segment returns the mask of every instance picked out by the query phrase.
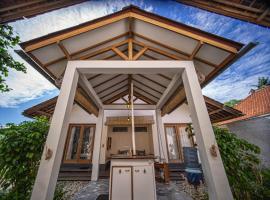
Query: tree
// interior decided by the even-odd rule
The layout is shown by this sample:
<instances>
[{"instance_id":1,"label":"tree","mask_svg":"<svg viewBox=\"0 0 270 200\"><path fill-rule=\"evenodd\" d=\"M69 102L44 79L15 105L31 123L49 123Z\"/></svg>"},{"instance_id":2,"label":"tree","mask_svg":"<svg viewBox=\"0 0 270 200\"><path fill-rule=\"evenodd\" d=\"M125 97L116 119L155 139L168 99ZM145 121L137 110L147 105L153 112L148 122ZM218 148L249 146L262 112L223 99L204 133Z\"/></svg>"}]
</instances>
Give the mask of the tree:
<instances>
[{"instance_id":1,"label":"tree","mask_svg":"<svg viewBox=\"0 0 270 200\"><path fill-rule=\"evenodd\" d=\"M39 118L34 121L23 122L18 125L12 124L8 124L6 128L0 129L0 189L2 189L6 192L2 195L2 197L0 193L0 199L18 200L21 199L29 199L34 181L37 173L39 163L46 138L49 126L49 121L45 118Z\"/></svg>"},{"instance_id":2,"label":"tree","mask_svg":"<svg viewBox=\"0 0 270 200\"><path fill-rule=\"evenodd\" d=\"M217 142L225 169L233 194L235 199L239 200L246 199L244 200L255 199L269 199L269 189L265 188L266 183L263 183L262 176L263 175L260 170L260 161L258 157L260 151L259 147L239 138L234 134L223 128L214 127L214 131ZM268 179L264 179L269 181L269 174Z\"/></svg>"},{"instance_id":3,"label":"tree","mask_svg":"<svg viewBox=\"0 0 270 200\"><path fill-rule=\"evenodd\" d=\"M21 71L25 73L26 73L26 68L23 64L18 62L14 60L12 56L8 53L8 49L13 49L19 42L19 37L14 35L13 30L14 29L10 26L5 24L1 24L0 27L0 92L6 92L10 90L10 89L6 83L4 77L7 77L10 69L13 69L17 71Z\"/></svg>"},{"instance_id":4,"label":"tree","mask_svg":"<svg viewBox=\"0 0 270 200\"><path fill-rule=\"evenodd\" d=\"M260 89L266 86L266 85L270 85L270 82L269 77L259 77L258 80L258 84L254 86L258 89Z\"/></svg>"},{"instance_id":5,"label":"tree","mask_svg":"<svg viewBox=\"0 0 270 200\"><path fill-rule=\"evenodd\" d=\"M231 100L230 100L224 103L224 105L231 107L233 107L241 101L242 100L233 99Z\"/></svg>"}]
</instances>

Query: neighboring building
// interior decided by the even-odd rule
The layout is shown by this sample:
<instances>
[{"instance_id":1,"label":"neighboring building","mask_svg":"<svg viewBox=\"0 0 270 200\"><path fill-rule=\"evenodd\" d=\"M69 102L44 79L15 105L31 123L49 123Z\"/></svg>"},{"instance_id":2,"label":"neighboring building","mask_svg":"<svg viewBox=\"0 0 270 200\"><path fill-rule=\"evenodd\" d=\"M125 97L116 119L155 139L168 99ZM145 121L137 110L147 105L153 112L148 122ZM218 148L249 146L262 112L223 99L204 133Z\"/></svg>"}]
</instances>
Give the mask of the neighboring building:
<instances>
[{"instance_id":1,"label":"neighboring building","mask_svg":"<svg viewBox=\"0 0 270 200\"><path fill-rule=\"evenodd\" d=\"M261 158L263 167L270 167L270 86L266 86L261 89L255 90L251 90L250 95L241 101L241 102L234 106L234 108L242 112L244 115L240 117L228 120L218 123L218 124L226 127L232 132L233 132L240 137L260 147L261 149Z\"/></svg>"}]
</instances>

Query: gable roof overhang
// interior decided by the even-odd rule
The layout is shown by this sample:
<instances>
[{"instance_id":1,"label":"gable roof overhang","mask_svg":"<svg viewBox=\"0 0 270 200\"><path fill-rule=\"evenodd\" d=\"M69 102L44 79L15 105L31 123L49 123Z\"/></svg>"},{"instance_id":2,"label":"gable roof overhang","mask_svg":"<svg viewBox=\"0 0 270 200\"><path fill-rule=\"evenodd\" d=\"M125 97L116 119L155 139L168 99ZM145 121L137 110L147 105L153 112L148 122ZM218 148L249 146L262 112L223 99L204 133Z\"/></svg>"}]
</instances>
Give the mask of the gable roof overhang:
<instances>
[{"instance_id":1,"label":"gable roof overhang","mask_svg":"<svg viewBox=\"0 0 270 200\"><path fill-rule=\"evenodd\" d=\"M269 1L255 0L206 0L208 1L202 0L177 0L178 2L191 6L206 10L212 12L230 17L231 17L249 22L260 25L268 27L270 27L270 6Z\"/></svg>"},{"instance_id":2,"label":"gable roof overhang","mask_svg":"<svg viewBox=\"0 0 270 200\"><path fill-rule=\"evenodd\" d=\"M129 6L118 12L63 30L28 41L20 44L23 50L16 52L21 56L53 83L57 83L63 76L65 69L68 60L177 60L193 60L197 73L203 77L201 85L205 85L239 58L255 46L255 44L251 43L244 47L244 45L200 30L145 11L133 6ZM174 74L166 73L147 75L142 73L133 75L115 74L88 74L86 77L95 90L98 96L104 104L110 104L116 100L129 94L131 80L134 84L134 95L149 104L156 104L174 77ZM171 112L185 101L185 95L183 86L180 82L174 92L162 107L162 114L164 115ZM87 95L81 87L77 93L84 100L74 99L80 105L86 102ZM83 107L89 112L96 114L98 111L97 106L90 100L92 107L89 105Z\"/></svg>"},{"instance_id":3,"label":"gable roof overhang","mask_svg":"<svg viewBox=\"0 0 270 200\"><path fill-rule=\"evenodd\" d=\"M226 106L223 104L208 97L204 96L205 101L210 119L212 123L215 123L230 119L239 118L237 117L243 116L242 112L236 109ZM23 115L31 118L39 116L45 116L49 118L52 117L56 104L57 100L57 96L53 98L36 105L25 110L24 109Z\"/></svg>"}]
</instances>

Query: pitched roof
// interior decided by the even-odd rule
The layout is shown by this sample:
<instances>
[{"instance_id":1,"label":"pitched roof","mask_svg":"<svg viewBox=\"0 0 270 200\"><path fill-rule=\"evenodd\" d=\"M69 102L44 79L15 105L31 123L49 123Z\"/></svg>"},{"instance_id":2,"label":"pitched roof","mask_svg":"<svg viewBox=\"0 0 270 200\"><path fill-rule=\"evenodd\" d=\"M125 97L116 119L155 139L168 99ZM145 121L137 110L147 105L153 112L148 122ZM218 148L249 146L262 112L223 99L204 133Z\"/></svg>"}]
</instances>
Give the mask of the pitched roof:
<instances>
[{"instance_id":1,"label":"pitched roof","mask_svg":"<svg viewBox=\"0 0 270 200\"><path fill-rule=\"evenodd\" d=\"M140 9L138 7L130 6L115 13L63 30L46 35L20 44L23 50L18 52L25 60L35 68L44 76L57 85L61 80L64 75L68 60L176 60L192 60L198 74L202 77L200 85L204 86L238 59L254 47L253 43L246 45L224 38L209 33ZM130 91L130 82L134 81L134 95L138 97L144 97L144 100L155 106L174 77L174 73L167 73L149 75L145 74L128 75L126 74L86 74L86 77L103 104L111 104L116 98L126 96ZM184 87L179 80L177 86L168 97L161 109L163 115L171 112L185 101ZM75 97L75 101L82 104L82 100ZM98 113L96 109L91 110L89 106L89 112ZM82 96L79 91L78 95Z\"/></svg>"},{"instance_id":2,"label":"pitched roof","mask_svg":"<svg viewBox=\"0 0 270 200\"><path fill-rule=\"evenodd\" d=\"M240 111L246 115L240 117L224 121L219 123L220 124L227 124L233 122L247 119L264 115L269 114L270 114L270 86L267 86L263 88L255 91L253 92L247 97L239 103L238 104L234 106L234 108Z\"/></svg>"},{"instance_id":3,"label":"pitched roof","mask_svg":"<svg viewBox=\"0 0 270 200\"><path fill-rule=\"evenodd\" d=\"M216 123L222 121L226 119L231 119L237 117L242 116L241 112L233 108L223 105L223 104L208 97L204 96L205 101L210 118L210 119L212 123ZM42 116L51 117L53 114L57 100L57 96L53 98L43 102L39 104L29 108L24 111L23 114L24 115L28 117Z\"/></svg>"}]
</instances>

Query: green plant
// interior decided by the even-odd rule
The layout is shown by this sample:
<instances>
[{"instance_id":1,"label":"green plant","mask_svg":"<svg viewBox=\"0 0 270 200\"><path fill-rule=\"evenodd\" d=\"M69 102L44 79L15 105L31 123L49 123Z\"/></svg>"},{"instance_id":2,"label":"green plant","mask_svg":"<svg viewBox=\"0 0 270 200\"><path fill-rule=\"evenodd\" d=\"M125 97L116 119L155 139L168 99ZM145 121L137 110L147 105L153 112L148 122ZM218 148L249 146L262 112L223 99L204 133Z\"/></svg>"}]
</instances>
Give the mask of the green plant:
<instances>
[{"instance_id":1,"label":"green plant","mask_svg":"<svg viewBox=\"0 0 270 200\"><path fill-rule=\"evenodd\" d=\"M8 124L6 128L0 129L0 188L4 190L4 192L0 198L1 199L15 200L24 199L29 199L37 171L43 148L46 138L49 126L48 120L43 117L35 119L34 121L23 122L18 125L12 124Z\"/></svg>"},{"instance_id":2,"label":"green plant","mask_svg":"<svg viewBox=\"0 0 270 200\"><path fill-rule=\"evenodd\" d=\"M261 176L260 165L259 167L260 161L257 155L260 153L260 149L255 145L251 144L244 140L239 138L234 134L223 128L214 127L214 131L221 155L227 176L235 199L246 199L244 200L253 199L263 199L262 191L264 190L262 182Z\"/></svg>"},{"instance_id":3,"label":"green plant","mask_svg":"<svg viewBox=\"0 0 270 200\"><path fill-rule=\"evenodd\" d=\"M57 185L54 193L54 200L64 200L65 194L64 190L62 186Z\"/></svg>"},{"instance_id":4,"label":"green plant","mask_svg":"<svg viewBox=\"0 0 270 200\"><path fill-rule=\"evenodd\" d=\"M262 175L263 189L262 193L263 195L263 199L265 200L269 200L270 198L270 168L266 169L263 169L262 171Z\"/></svg>"},{"instance_id":5,"label":"green plant","mask_svg":"<svg viewBox=\"0 0 270 200\"><path fill-rule=\"evenodd\" d=\"M242 100L233 99L232 100L225 102L224 105L231 107L233 107L241 101Z\"/></svg>"},{"instance_id":6,"label":"green plant","mask_svg":"<svg viewBox=\"0 0 270 200\"><path fill-rule=\"evenodd\" d=\"M266 86L266 85L270 85L270 82L269 77L260 77L259 76L257 85L253 85L258 89L260 89Z\"/></svg>"},{"instance_id":7,"label":"green plant","mask_svg":"<svg viewBox=\"0 0 270 200\"><path fill-rule=\"evenodd\" d=\"M6 83L4 77L8 76L9 69L13 69L17 71L21 71L25 73L26 73L26 68L23 64L18 62L14 60L12 56L8 53L8 49L13 49L19 42L19 37L14 35L13 30L14 29L10 26L5 24L1 24L0 27L0 92L6 92L10 90L10 89Z\"/></svg>"}]
</instances>

